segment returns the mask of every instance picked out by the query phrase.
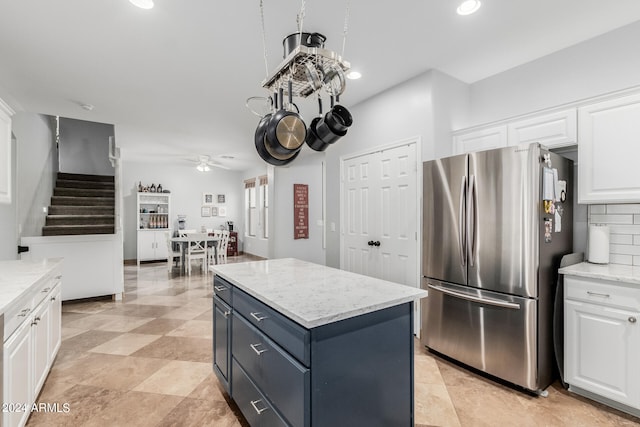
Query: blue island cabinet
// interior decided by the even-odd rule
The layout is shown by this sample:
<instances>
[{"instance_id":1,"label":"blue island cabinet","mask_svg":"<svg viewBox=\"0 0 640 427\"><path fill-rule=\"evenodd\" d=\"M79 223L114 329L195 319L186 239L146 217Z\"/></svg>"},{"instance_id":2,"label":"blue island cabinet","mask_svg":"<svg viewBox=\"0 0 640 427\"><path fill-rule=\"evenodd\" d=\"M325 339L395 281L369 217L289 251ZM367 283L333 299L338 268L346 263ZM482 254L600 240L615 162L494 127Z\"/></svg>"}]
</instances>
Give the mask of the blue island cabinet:
<instances>
[{"instance_id":1,"label":"blue island cabinet","mask_svg":"<svg viewBox=\"0 0 640 427\"><path fill-rule=\"evenodd\" d=\"M413 302L407 302L307 329L232 284L217 274L214 279L213 341L214 371L251 426L336 427L346 426L387 427L413 426Z\"/></svg>"}]
</instances>

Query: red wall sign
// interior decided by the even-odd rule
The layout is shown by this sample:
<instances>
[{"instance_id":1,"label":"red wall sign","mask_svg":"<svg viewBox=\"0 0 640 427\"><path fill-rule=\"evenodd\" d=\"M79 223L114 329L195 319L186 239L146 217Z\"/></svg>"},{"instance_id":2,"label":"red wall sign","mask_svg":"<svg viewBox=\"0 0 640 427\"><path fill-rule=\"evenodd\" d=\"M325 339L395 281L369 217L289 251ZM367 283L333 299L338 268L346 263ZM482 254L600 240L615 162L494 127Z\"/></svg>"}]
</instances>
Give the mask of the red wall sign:
<instances>
[{"instance_id":1,"label":"red wall sign","mask_svg":"<svg viewBox=\"0 0 640 427\"><path fill-rule=\"evenodd\" d=\"M308 185L302 184L294 184L294 239L309 239L308 211Z\"/></svg>"}]
</instances>

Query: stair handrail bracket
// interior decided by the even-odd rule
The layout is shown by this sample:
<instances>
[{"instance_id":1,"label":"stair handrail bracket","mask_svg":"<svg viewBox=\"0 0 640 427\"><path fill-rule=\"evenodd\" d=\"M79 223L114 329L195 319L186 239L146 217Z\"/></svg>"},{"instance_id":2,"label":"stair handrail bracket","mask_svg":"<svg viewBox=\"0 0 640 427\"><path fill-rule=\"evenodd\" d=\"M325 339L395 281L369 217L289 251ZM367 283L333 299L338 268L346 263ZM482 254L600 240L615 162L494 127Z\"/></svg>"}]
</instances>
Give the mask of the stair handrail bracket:
<instances>
[{"instance_id":1,"label":"stair handrail bracket","mask_svg":"<svg viewBox=\"0 0 640 427\"><path fill-rule=\"evenodd\" d=\"M300 45L296 47L262 83L262 87L272 93L278 90L283 82L292 81L292 96L305 98L314 93L318 90L313 85L311 81L307 78L306 69L309 64L318 70L322 70L328 64L339 66L346 75L350 68L350 63L342 59L342 57L335 52L322 48Z\"/></svg>"}]
</instances>

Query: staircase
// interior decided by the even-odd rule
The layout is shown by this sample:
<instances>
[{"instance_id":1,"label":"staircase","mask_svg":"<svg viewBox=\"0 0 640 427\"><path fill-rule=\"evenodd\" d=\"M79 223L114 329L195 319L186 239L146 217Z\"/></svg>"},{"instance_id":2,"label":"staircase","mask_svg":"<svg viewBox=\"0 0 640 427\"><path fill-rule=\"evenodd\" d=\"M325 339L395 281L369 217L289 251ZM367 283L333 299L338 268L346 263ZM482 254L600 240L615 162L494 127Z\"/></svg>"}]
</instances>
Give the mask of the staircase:
<instances>
[{"instance_id":1,"label":"staircase","mask_svg":"<svg viewBox=\"0 0 640 427\"><path fill-rule=\"evenodd\" d=\"M115 234L115 229L115 190L113 176L73 174L59 172L43 230L43 236L67 235L104 234Z\"/></svg>"}]
</instances>

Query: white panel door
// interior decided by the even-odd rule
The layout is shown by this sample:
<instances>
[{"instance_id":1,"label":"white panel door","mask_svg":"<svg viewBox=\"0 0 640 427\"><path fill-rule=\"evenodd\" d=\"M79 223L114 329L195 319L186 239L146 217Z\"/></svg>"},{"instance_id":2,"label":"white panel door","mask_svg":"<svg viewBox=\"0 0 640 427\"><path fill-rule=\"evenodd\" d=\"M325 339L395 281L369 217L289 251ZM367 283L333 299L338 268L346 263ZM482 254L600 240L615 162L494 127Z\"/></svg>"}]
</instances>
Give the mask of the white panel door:
<instances>
[{"instance_id":1,"label":"white panel door","mask_svg":"<svg viewBox=\"0 0 640 427\"><path fill-rule=\"evenodd\" d=\"M367 243L373 241L376 231L377 214L373 210L374 206L380 205L373 198L378 196L378 190L380 186L379 171L375 170L379 165L376 154L359 157L345 161L344 166L344 193L345 219L343 245L343 268L349 271L375 277L379 277L378 266L374 259L373 246Z\"/></svg>"},{"instance_id":2,"label":"white panel door","mask_svg":"<svg viewBox=\"0 0 640 427\"><path fill-rule=\"evenodd\" d=\"M417 206L418 200L417 181L416 144L412 143L348 159L343 162L343 199L344 213L343 240L343 269L354 272L412 286L417 286Z\"/></svg>"}]
</instances>

